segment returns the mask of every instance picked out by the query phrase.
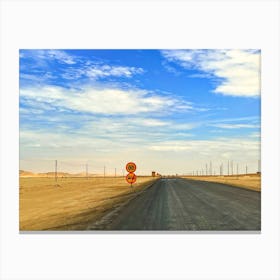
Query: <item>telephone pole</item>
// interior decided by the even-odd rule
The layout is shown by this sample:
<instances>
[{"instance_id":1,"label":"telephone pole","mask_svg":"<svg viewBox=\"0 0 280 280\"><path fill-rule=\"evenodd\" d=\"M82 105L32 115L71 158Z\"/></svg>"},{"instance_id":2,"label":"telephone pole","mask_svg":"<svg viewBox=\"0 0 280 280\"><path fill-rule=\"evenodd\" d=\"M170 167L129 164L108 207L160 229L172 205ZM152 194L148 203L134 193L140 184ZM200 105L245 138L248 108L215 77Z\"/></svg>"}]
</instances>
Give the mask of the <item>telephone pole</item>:
<instances>
[{"instance_id":1,"label":"telephone pole","mask_svg":"<svg viewBox=\"0 0 280 280\"><path fill-rule=\"evenodd\" d=\"M57 160L55 160L55 180L57 183Z\"/></svg>"}]
</instances>

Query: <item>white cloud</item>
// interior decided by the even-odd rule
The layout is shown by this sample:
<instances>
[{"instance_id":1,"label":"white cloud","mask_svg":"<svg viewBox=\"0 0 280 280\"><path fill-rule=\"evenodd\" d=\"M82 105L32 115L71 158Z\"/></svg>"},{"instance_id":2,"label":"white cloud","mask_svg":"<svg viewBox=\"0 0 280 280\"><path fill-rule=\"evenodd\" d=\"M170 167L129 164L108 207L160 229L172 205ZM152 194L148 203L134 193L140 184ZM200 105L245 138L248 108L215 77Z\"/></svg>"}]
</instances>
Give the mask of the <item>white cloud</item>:
<instances>
[{"instance_id":1,"label":"white cloud","mask_svg":"<svg viewBox=\"0 0 280 280\"><path fill-rule=\"evenodd\" d=\"M64 79L73 80L77 79L81 77L84 77L96 80L101 78L116 77L121 77L130 78L134 75L141 74L145 71L141 68L123 66L119 66L103 64L97 64L95 65L91 63L87 63L84 65L82 65L78 68L72 68L72 67L64 69L64 73L60 74Z\"/></svg>"},{"instance_id":2,"label":"white cloud","mask_svg":"<svg viewBox=\"0 0 280 280\"><path fill-rule=\"evenodd\" d=\"M179 101L171 97L158 95L160 94L150 93L144 90L132 89L127 90L115 88L88 88L80 91L51 86L45 86L47 87L37 88L21 89L20 92L21 97L34 102L42 103L42 102L55 107L59 107L82 112L104 114L111 114L115 115L120 114L127 115L153 112L158 113L166 113L169 109L170 111L183 110L191 110L192 106L186 104L184 108L180 107L183 105Z\"/></svg>"},{"instance_id":3,"label":"white cloud","mask_svg":"<svg viewBox=\"0 0 280 280\"><path fill-rule=\"evenodd\" d=\"M58 50L48 50L47 49L46 54L49 59L54 59L66 64L75 64L76 62L73 56L72 56L68 54L64 51Z\"/></svg>"},{"instance_id":4,"label":"white cloud","mask_svg":"<svg viewBox=\"0 0 280 280\"><path fill-rule=\"evenodd\" d=\"M154 151L171 152L187 152L194 155L199 158L200 157L207 159L206 156L208 156L211 158L222 159L238 158L240 161L242 157L258 156L260 149L260 142L253 140L248 140L244 138L219 138L221 139L209 140L192 140L170 141L166 141L160 142L155 145L150 145L149 149Z\"/></svg>"},{"instance_id":5,"label":"white cloud","mask_svg":"<svg viewBox=\"0 0 280 280\"><path fill-rule=\"evenodd\" d=\"M126 162L132 159L140 166L137 172L144 174L149 174L152 169L166 174L185 173L194 170L200 169L205 167L205 163L212 160L213 168L218 166L223 161L226 165L227 160L234 160L234 163L239 163L239 168L245 168L245 164L250 166L250 172L254 172L257 167L257 161L260 156L260 144L259 139L251 138L223 138L212 140L166 140L167 133L159 133L157 129L148 129L143 126L138 130L134 123L125 125L125 121L112 123L109 119L100 119L95 125L84 127L77 131L73 130L72 134L60 132L61 133L43 131L25 130L21 129L20 133L21 153L21 169L49 171L53 170L54 159L58 159L59 163L59 167L61 171L68 171L69 166L62 164L61 160L72 165L72 172L79 171L80 166L73 163L78 162L84 163L89 160L91 161L90 170L102 170L104 164L113 170L115 166L119 170L123 169ZM50 164L43 168L43 163L48 159Z\"/></svg>"},{"instance_id":6,"label":"white cloud","mask_svg":"<svg viewBox=\"0 0 280 280\"><path fill-rule=\"evenodd\" d=\"M69 80L75 80L81 77L84 77L92 79L96 79L110 77L123 77L130 78L134 75L139 74L144 74L144 69L136 67L131 67L120 65L109 65L105 63L101 62L94 62L81 57L70 54L65 51L61 50L20 50L20 58L23 59L28 57L33 59L36 63L36 65L42 68L48 69L48 62L54 60L61 64L68 64L59 75L63 78ZM42 77L45 73L44 72L40 75L36 74L37 75L28 75L21 72L21 78L34 80L38 79L42 79ZM56 77L50 76L50 71L48 74L48 78L58 78ZM24 67L23 62L20 67ZM79 63L79 67L76 66L77 63Z\"/></svg>"},{"instance_id":7,"label":"white cloud","mask_svg":"<svg viewBox=\"0 0 280 280\"><path fill-rule=\"evenodd\" d=\"M261 127L259 125L251 124L214 124L216 125L211 125L211 126L219 128L229 129L233 129L248 128L257 128Z\"/></svg>"},{"instance_id":8,"label":"white cloud","mask_svg":"<svg viewBox=\"0 0 280 280\"><path fill-rule=\"evenodd\" d=\"M189 69L196 69L205 73L210 77L215 78L218 84L213 92L225 95L237 96L252 97L260 95L260 54L258 51L250 50L166 50L162 52L163 56L169 61L177 63L183 67Z\"/></svg>"},{"instance_id":9,"label":"white cloud","mask_svg":"<svg viewBox=\"0 0 280 280\"><path fill-rule=\"evenodd\" d=\"M141 68L129 67L121 66L101 65L94 65L89 67L88 67L85 72L88 77L93 78L100 78L112 76L119 77L126 77L128 78L136 74L141 74L145 71Z\"/></svg>"},{"instance_id":10,"label":"white cloud","mask_svg":"<svg viewBox=\"0 0 280 280\"><path fill-rule=\"evenodd\" d=\"M40 64L44 61L52 60L56 60L60 63L71 65L72 64L76 64L76 57L73 56L62 50L56 50L52 49L48 50L44 50L38 49L40 50L20 50L20 58L27 58L25 57L31 58L35 60Z\"/></svg>"},{"instance_id":11,"label":"white cloud","mask_svg":"<svg viewBox=\"0 0 280 280\"><path fill-rule=\"evenodd\" d=\"M251 133L249 136L249 137L254 138L260 138L261 137L261 133L259 132L257 133Z\"/></svg>"}]
</instances>

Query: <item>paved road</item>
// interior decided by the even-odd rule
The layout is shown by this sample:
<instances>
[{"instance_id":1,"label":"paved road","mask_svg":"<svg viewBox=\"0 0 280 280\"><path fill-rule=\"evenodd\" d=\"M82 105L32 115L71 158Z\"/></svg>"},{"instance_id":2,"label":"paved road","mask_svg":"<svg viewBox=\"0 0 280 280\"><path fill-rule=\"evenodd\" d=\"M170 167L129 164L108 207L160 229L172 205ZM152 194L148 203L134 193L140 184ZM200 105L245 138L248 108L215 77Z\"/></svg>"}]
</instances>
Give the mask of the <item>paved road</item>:
<instances>
[{"instance_id":1,"label":"paved road","mask_svg":"<svg viewBox=\"0 0 280 280\"><path fill-rule=\"evenodd\" d=\"M261 226L261 193L211 182L194 181L186 179L177 178L175 179L160 179L150 188L130 202L129 202L106 228L110 230L260 230Z\"/></svg>"}]
</instances>

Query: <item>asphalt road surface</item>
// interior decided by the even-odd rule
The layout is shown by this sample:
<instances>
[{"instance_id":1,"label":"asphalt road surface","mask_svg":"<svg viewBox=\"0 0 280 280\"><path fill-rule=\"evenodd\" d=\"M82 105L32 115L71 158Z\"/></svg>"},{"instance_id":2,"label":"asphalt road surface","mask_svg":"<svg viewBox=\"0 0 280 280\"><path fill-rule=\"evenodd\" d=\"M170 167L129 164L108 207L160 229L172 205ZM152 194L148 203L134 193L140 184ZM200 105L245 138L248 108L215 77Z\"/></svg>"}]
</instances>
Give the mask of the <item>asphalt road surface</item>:
<instances>
[{"instance_id":1,"label":"asphalt road surface","mask_svg":"<svg viewBox=\"0 0 280 280\"><path fill-rule=\"evenodd\" d=\"M261 193L217 183L198 181L178 178L174 179L164 178L159 180L151 187L128 203L105 229L112 230L213 230L219 230L223 231L236 230L252 230L256 231L261 229Z\"/></svg>"}]
</instances>

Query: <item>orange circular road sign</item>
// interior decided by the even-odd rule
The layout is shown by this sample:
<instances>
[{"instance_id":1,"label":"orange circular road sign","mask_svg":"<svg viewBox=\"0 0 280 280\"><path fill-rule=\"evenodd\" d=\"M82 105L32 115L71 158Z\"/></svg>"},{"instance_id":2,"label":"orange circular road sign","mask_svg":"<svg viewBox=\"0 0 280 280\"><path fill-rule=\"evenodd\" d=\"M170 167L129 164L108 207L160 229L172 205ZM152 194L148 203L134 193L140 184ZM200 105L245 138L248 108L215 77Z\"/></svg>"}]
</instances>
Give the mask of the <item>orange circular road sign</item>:
<instances>
[{"instance_id":1,"label":"orange circular road sign","mask_svg":"<svg viewBox=\"0 0 280 280\"><path fill-rule=\"evenodd\" d=\"M132 173L136 171L136 164L132 162L130 162L126 164L126 168L127 172Z\"/></svg>"},{"instance_id":2,"label":"orange circular road sign","mask_svg":"<svg viewBox=\"0 0 280 280\"><path fill-rule=\"evenodd\" d=\"M130 184L132 184L136 182L137 176L133 173L128 173L126 177L126 181Z\"/></svg>"}]
</instances>

